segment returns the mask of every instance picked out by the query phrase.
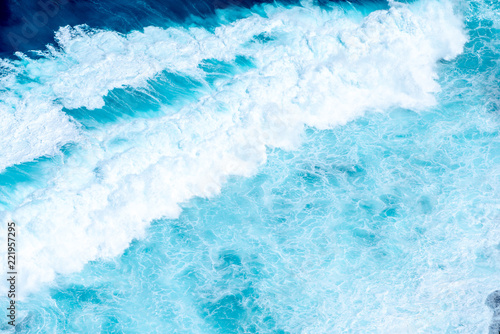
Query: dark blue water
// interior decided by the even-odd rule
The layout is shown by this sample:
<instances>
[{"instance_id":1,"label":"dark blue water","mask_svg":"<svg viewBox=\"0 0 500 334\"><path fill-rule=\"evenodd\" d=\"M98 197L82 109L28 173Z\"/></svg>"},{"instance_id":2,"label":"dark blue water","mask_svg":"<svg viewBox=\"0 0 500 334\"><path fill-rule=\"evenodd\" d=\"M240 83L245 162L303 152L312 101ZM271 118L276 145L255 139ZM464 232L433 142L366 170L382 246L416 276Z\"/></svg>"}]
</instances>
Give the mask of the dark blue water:
<instances>
[{"instance_id":1,"label":"dark blue water","mask_svg":"<svg viewBox=\"0 0 500 334\"><path fill-rule=\"evenodd\" d=\"M160 1L156 0L134 1L85 1L63 0L2 0L0 4L0 56L5 57L11 57L14 52L19 51L24 52L43 49L49 43L54 44L54 32L62 26L72 26L85 24L94 28L109 29L122 33L127 33L133 30L140 30L150 25L164 27L174 24L198 22L206 26L212 21L217 10L228 8L248 8L265 3L275 3L280 6L299 5L297 0L230 0ZM366 5L370 6L387 7L387 2L383 0L370 0L368 1L349 1L350 5L362 9ZM345 1L322 1L317 2L319 6L328 7Z\"/></svg>"},{"instance_id":2,"label":"dark blue water","mask_svg":"<svg viewBox=\"0 0 500 334\"><path fill-rule=\"evenodd\" d=\"M249 8L256 4L270 2L263 0L222 0L208 1L204 0L186 1L88 1L58 0L23 0L19 1L9 0L3 0L0 4L0 52L3 57L7 57L15 51L25 52L31 50L39 50L44 48L46 44L50 43L54 44L54 33L59 27L68 25L72 26L86 24L94 28L110 29L122 33L127 33L133 30L140 30L148 26L166 26L176 23L205 19L214 15L216 10L231 7L240 7ZM283 0L280 4L291 4L295 1Z\"/></svg>"}]
</instances>

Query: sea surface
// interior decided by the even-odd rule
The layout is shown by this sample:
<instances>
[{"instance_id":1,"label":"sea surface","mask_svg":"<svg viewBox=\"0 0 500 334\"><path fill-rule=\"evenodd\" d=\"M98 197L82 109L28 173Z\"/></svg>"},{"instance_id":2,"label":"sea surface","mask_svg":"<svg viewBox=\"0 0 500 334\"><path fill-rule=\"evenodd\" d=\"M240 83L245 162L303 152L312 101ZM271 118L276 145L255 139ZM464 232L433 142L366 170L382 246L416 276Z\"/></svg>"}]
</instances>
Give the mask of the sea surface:
<instances>
[{"instance_id":1,"label":"sea surface","mask_svg":"<svg viewBox=\"0 0 500 334\"><path fill-rule=\"evenodd\" d=\"M7 333L499 333L500 302L492 297L500 285L500 4L498 0L332 1L286 1L266 2L249 0L143 1L3 0L0 5L0 225L13 221L17 224L17 326L7 325L8 281L0 279L0 332ZM7 272L7 251L0 258L3 278ZM6 245L7 226L0 234L0 244Z\"/></svg>"}]
</instances>

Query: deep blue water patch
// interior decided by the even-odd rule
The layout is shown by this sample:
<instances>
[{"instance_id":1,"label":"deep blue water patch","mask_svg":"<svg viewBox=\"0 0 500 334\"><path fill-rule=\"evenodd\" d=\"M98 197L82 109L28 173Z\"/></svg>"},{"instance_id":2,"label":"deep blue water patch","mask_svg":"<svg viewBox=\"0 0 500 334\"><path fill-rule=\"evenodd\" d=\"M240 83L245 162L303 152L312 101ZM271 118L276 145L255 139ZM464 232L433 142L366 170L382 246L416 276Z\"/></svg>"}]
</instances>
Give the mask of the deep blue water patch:
<instances>
[{"instance_id":1,"label":"deep blue water patch","mask_svg":"<svg viewBox=\"0 0 500 334\"><path fill-rule=\"evenodd\" d=\"M25 52L31 50L37 50L44 49L45 45L50 43L54 44L54 34L61 26L85 24L93 28L114 30L118 32L125 33L135 30L140 30L148 26L158 26L162 27L177 23L183 22L190 17L194 19L198 18L206 18L213 15L217 9L232 7L250 8L256 4L274 2L270 0L214 0L176 1L166 0L102 1L47 0L2 0L0 8L0 57L11 57L15 51ZM297 0L280 0L279 4L288 4L297 3Z\"/></svg>"},{"instance_id":2,"label":"deep blue water patch","mask_svg":"<svg viewBox=\"0 0 500 334\"><path fill-rule=\"evenodd\" d=\"M57 157L42 157L38 158L33 161L11 166L0 173L0 210L5 210L12 207L17 204L23 199L25 195L31 191L44 187L57 170L57 166L61 164L63 158L55 156Z\"/></svg>"},{"instance_id":3,"label":"deep blue water patch","mask_svg":"<svg viewBox=\"0 0 500 334\"><path fill-rule=\"evenodd\" d=\"M90 110L84 107L73 109L64 108L63 111L89 130L99 128L104 124L110 124L135 118L151 118L165 115L165 109L161 109L162 106L170 107L171 110L176 110L175 107L194 100L200 96L203 85L200 81L168 72L162 72L153 79L149 80L147 85L143 88L135 89L130 87L113 89L104 97L105 107Z\"/></svg>"}]
</instances>

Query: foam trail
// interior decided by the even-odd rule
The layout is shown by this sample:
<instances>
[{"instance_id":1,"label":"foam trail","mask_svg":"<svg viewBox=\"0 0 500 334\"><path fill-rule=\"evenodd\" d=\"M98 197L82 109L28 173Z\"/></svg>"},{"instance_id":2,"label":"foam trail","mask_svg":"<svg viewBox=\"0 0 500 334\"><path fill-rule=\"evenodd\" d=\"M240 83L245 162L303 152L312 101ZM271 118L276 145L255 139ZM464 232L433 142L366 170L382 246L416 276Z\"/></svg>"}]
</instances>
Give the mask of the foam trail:
<instances>
[{"instance_id":1,"label":"foam trail","mask_svg":"<svg viewBox=\"0 0 500 334\"><path fill-rule=\"evenodd\" d=\"M51 101L40 97L37 92L27 91L18 95L10 91L8 91L0 96L0 133L3 133L0 137L0 172L4 171L7 167L36 159L41 156L49 156L57 154L60 148L66 143L79 140L80 136L77 125L71 121L69 117L63 113L60 105L55 104ZM8 87L11 82L15 81L13 74L9 74L0 79L2 86Z\"/></svg>"},{"instance_id":2,"label":"foam trail","mask_svg":"<svg viewBox=\"0 0 500 334\"><path fill-rule=\"evenodd\" d=\"M204 74L199 65L208 58L232 63L238 55L252 60L254 67L218 84L209 94L174 113L164 106L165 116L106 125L99 129L46 140L54 147L74 136L83 136L78 149L68 158L47 187L35 191L17 207L2 213L2 220L15 219L23 236L20 250L23 293L34 291L40 283L52 281L57 273L65 274L80 270L87 261L119 255L134 238L140 238L151 220L162 217L177 217L180 212L179 204L196 196L208 197L218 193L228 175L250 176L266 161L266 147L297 148L305 125L325 129L344 124L369 110L381 111L391 107L419 109L433 105L439 86L436 82L436 62L441 59L451 59L461 52L466 39L459 19L448 2L427 1L414 4L393 3L389 10L375 11L363 19L337 8L329 12L309 5L288 9L266 6L267 17L255 15L217 28L213 33L200 28L150 28L124 36L108 31L94 31L83 28L63 28L57 35L62 50L49 49L46 58L9 63L37 81L29 92L15 83L5 104L19 105L12 92L17 90L23 96L32 94L59 108L98 108L104 104L103 96L113 89L123 87L143 87L151 77L163 70L202 79ZM69 127L70 121L58 112L58 120ZM51 150L39 148L38 155L50 154ZM50 126L61 127L61 123L55 122Z\"/></svg>"}]
</instances>

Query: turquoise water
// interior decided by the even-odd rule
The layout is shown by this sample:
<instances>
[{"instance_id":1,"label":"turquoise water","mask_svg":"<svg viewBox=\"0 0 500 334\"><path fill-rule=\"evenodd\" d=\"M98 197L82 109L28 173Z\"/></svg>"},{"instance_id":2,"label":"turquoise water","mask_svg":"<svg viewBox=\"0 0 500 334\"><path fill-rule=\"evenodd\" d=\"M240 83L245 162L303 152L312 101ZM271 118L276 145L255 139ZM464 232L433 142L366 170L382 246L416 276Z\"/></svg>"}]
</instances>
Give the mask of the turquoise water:
<instances>
[{"instance_id":1,"label":"turquoise water","mask_svg":"<svg viewBox=\"0 0 500 334\"><path fill-rule=\"evenodd\" d=\"M28 139L4 146L3 172L0 177L2 219L14 219L20 227L20 273L22 297L16 330L4 325L4 332L50 333L487 333L493 314L484 302L491 292L500 289L499 168L499 42L500 22L498 2L475 1L461 2L418 1L411 4L392 4L390 11L373 3L357 9L333 4L328 11L311 4L288 7L266 5L250 10L227 10L217 13L224 18L215 33L195 27L152 28L142 34L120 36L107 32L60 31L62 49L43 59L8 62L12 75L3 77L2 116L15 106L17 127L33 123L30 134L48 134L40 142ZM41 107L31 116L30 105Z\"/></svg>"}]
</instances>

